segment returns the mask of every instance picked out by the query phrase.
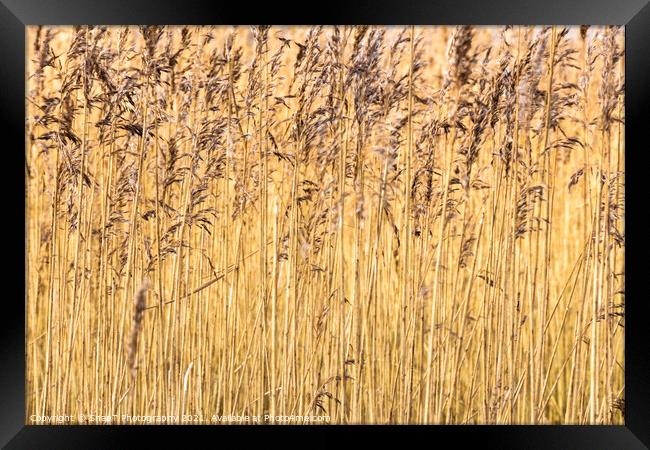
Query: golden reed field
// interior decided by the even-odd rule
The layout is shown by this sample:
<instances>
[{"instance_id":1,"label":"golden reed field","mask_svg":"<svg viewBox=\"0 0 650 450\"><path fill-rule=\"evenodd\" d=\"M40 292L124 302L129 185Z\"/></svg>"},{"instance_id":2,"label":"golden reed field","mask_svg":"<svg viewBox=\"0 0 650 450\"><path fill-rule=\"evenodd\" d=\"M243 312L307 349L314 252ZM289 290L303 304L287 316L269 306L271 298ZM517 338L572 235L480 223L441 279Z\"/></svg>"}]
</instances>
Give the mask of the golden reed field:
<instances>
[{"instance_id":1,"label":"golden reed field","mask_svg":"<svg viewBox=\"0 0 650 450\"><path fill-rule=\"evenodd\" d=\"M27 423L216 423L622 424L624 420L624 29L617 27L157 27L29 27L27 34L26 213Z\"/></svg>"}]
</instances>

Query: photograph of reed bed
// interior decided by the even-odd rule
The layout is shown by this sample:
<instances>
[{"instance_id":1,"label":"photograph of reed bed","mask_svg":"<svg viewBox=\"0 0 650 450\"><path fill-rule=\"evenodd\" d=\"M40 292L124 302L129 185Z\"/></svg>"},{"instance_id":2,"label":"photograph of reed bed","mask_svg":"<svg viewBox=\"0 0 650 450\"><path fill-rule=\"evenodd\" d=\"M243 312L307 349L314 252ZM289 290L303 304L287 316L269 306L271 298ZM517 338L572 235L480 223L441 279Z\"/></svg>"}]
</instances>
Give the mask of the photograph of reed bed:
<instances>
[{"instance_id":1,"label":"photograph of reed bed","mask_svg":"<svg viewBox=\"0 0 650 450\"><path fill-rule=\"evenodd\" d=\"M26 423L377 424L624 424L624 356L625 264L624 28L608 26L454 26L127 26L29 26L26 35Z\"/></svg>"}]
</instances>

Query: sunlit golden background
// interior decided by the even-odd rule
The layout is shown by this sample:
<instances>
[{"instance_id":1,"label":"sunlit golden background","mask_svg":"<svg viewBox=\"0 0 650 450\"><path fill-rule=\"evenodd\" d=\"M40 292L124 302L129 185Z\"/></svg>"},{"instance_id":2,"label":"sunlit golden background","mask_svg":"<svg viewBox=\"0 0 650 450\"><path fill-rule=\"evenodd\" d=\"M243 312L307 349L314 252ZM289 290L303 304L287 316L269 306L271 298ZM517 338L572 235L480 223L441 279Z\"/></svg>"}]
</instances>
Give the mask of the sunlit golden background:
<instances>
[{"instance_id":1,"label":"sunlit golden background","mask_svg":"<svg viewBox=\"0 0 650 450\"><path fill-rule=\"evenodd\" d=\"M623 29L616 27L28 27L26 104L27 416L71 415L71 422L90 423L89 415L115 416L113 423L132 423L122 416L177 416L179 422L214 423L214 416L322 416L327 423L593 423L624 422L624 112Z\"/></svg>"}]
</instances>

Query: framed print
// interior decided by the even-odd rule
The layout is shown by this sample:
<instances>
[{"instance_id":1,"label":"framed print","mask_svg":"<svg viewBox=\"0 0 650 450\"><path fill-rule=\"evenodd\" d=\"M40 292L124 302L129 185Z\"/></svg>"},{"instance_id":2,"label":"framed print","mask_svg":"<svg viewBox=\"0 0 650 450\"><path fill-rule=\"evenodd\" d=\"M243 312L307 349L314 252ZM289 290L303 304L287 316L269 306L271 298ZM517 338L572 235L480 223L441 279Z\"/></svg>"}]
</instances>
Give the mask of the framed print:
<instances>
[{"instance_id":1,"label":"framed print","mask_svg":"<svg viewBox=\"0 0 650 450\"><path fill-rule=\"evenodd\" d=\"M272 7L232 9L195 2L106 2L96 7L78 2L5 2L1 7L3 107L7 154L20 160L7 166L7 223L18 214L24 239L7 239L10 276L5 347L3 438L9 448L123 447L139 433L165 438L188 429L195 433L307 432L444 434L463 443L476 439L501 448L644 448L649 444L647 367L643 321L647 311L640 285L643 189L642 134L647 102L649 7L642 1L560 4L496 2L492 7L446 2L355 4L285 16Z\"/></svg>"}]
</instances>

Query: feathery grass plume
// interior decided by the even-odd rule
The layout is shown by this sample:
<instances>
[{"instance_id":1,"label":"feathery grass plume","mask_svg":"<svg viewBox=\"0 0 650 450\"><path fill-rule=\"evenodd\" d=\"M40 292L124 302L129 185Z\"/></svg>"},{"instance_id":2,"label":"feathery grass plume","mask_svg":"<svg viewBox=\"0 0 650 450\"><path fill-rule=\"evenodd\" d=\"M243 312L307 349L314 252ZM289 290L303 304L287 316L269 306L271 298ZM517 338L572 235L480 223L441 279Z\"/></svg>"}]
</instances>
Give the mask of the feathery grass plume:
<instances>
[{"instance_id":1,"label":"feathery grass plume","mask_svg":"<svg viewBox=\"0 0 650 450\"><path fill-rule=\"evenodd\" d=\"M519 83L517 87L519 98L519 122L524 129L528 129L535 114L543 106L543 94L539 89L539 85L543 76L547 54L549 27L546 27L538 32L536 37L530 43L527 54L517 69L518 71Z\"/></svg>"},{"instance_id":2,"label":"feathery grass plume","mask_svg":"<svg viewBox=\"0 0 650 450\"><path fill-rule=\"evenodd\" d=\"M625 243L624 35L621 27L508 26L504 27L264 26L129 26L27 27L26 122L26 414L79 416L92 412L130 424L129 416L228 418L243 416L302 417L316 415L325 423L397 423L498 424L622 423L624 414Z\"/></svg>"},{"instance_id":3,"label":"feathery grass plume","mask_svg":"<svg viewBox=\"0 0 650 450\"><path fill-rule=\"evenodd\" d=\"M601 55L603 59L602 73L601 76L602 81L598 93L598 97L601 104L601 110L600 125L604 131L608 132L611 128L612 123L620 119L615 116L616 107L620 97L624 91L624 84L618 80L617 64L624 54L623 50L619 48L617 40L619 29L617 26L608 26L601 35Z\"/></svg>"},{"instance_id":4,"label":"feathery grass plume","mask_svg":"<svg viewBox=\"0 0 650 450\"><path fill-rule=\"evenodd\" d=\"M146 295L149 288L149 282L146 278L141 284L137 291L135 298L133 300L133 311L130 336L128 346L128 366L131 372L131 376L135 377L138 367L137 363L138 347L138 343L142 332L144 313L146 306Z\"/></svg>"},{"instance_id":5,"label":"feathery grass plume","mask_svg":"<svg viewBox=\"0 0 650 450\"><path fill-rule=\"evenodd\" d=\"M471 53L472 43L474 36L474 26L464 25L456 28L449 45L448 55L449 67L449 72L446 83L453 83L460 87L464 85L469 81L473 67L476 62L476 55Z\"/></svg>"}]
</instances>

